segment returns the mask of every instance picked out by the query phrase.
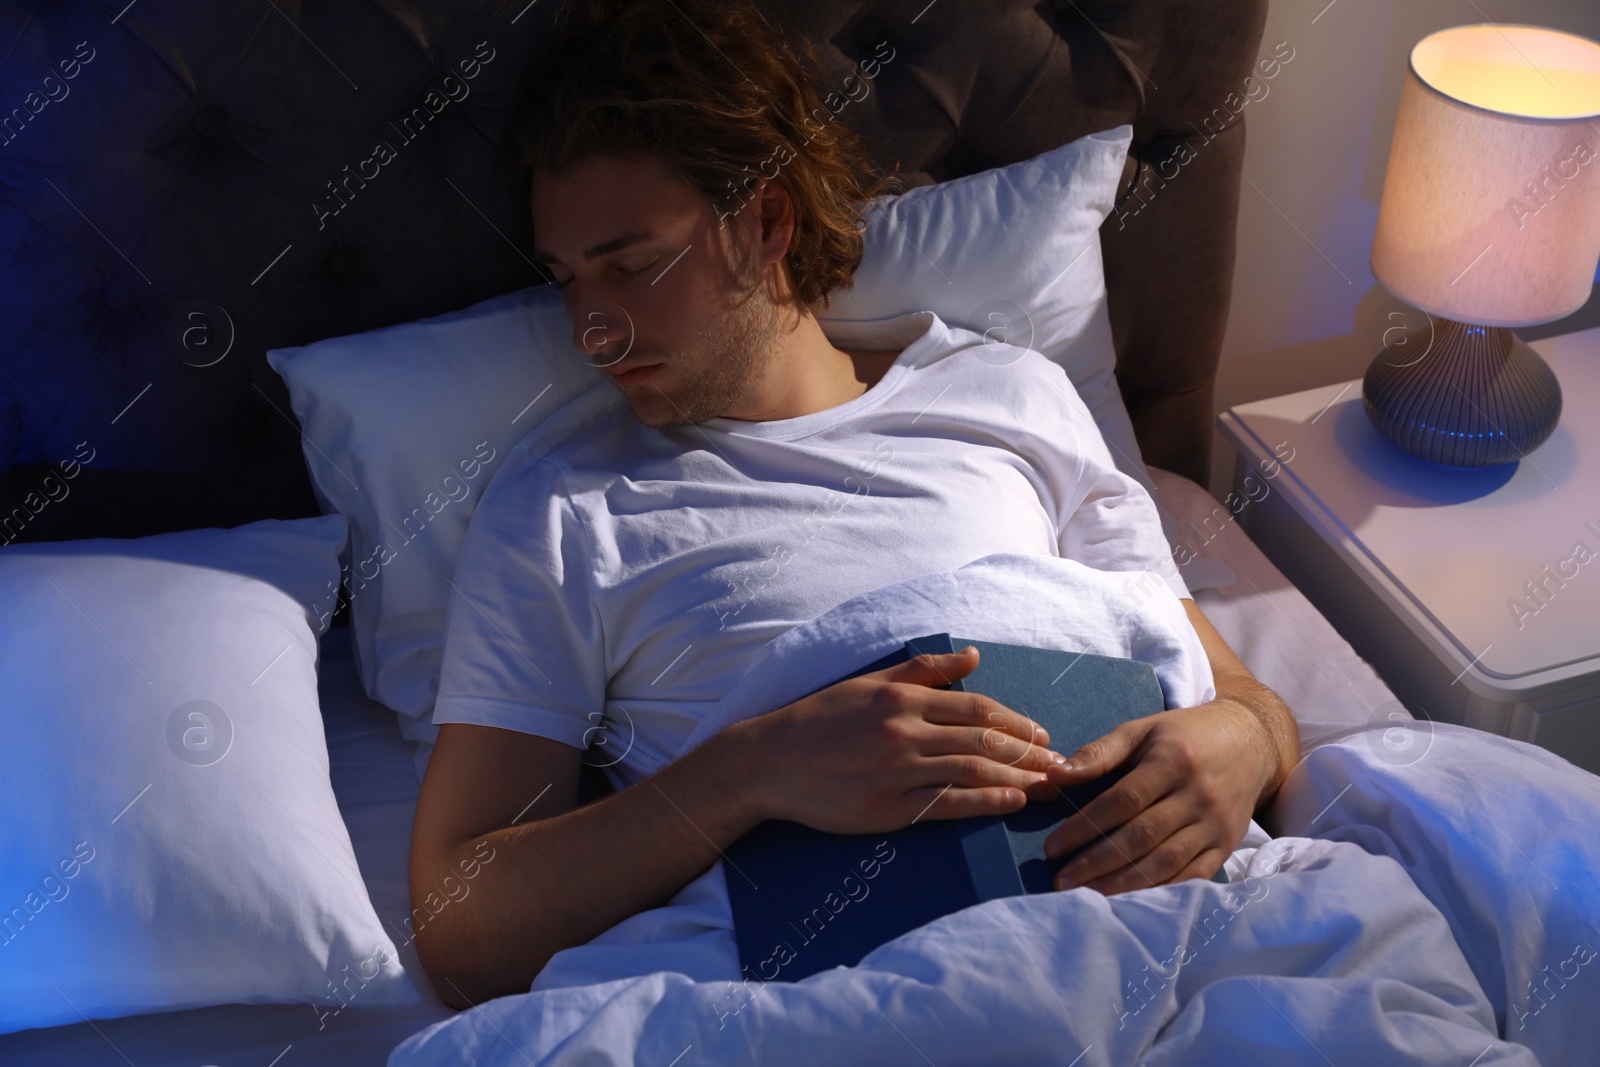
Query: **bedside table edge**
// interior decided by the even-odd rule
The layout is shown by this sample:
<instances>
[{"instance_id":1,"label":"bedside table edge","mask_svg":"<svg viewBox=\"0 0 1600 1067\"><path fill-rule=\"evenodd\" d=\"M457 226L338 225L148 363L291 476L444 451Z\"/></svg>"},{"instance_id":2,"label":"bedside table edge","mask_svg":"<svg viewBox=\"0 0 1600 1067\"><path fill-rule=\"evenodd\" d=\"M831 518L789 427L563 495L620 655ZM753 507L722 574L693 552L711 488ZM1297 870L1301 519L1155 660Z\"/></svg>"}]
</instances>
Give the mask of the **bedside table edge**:
<instances>
[{"instance_id":1,"label":"bedside table edge","mask_svg":"<svg viewBox=\"0 0 1600 1067\"><path fill-rule=\"evenodd\" d=\"M1322 503L1294 469L1292 462L1278 464L1290 476L1278 484L1289 507L1407 628L1420 641L1457 675L1456 682L1478 697L1498 703L1533 700L1564 691L1583 670L1572 667L1553 668L1501 681L1477 668L1483 652L1469 652L1352 536L1350 531ZM1254 431L1245 417L1230 408L1218 415L1219 431L1253 467L1278 461L1272 447Z\"/></svg>"}]
</instances>

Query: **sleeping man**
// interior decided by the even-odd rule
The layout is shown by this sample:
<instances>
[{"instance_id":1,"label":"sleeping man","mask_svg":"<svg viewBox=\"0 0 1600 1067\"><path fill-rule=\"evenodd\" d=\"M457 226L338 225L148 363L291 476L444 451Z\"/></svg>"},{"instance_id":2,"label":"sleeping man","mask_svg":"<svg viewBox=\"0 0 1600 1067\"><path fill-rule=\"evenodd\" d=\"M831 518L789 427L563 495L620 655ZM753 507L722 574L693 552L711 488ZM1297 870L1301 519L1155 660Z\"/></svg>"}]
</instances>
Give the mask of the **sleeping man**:
<instances>
[{"instance_id":1,"label":"sleeping man","mask_svg":"<svg viewBox=\"0 0 1600 1067\"><path fill-rule=\"evenodd\" d=\"M925 312L822 332L815 314L862 260L860 205L893 183L871 172L857 139L827 111L798 58L755 10L744 4L646 0L625 5L585 4L526 82L507 137L529 194L537 257L563 292L576 346L623 397L534 458L509 457L476 512L458 564L434 721L440 726L416 812L410 867L412 903L451 896L415 930L420 957L442 999L458 1007L526 989L553 956L673 897L762 819L785 818L837 833L883 832L927 820L1004 813L1126 763L1130 773L1052 835L1051 855L1095 843L1063 869L1058 888L1087 886L1107 895L1215 873L1298 760L1298 734L1287 707L1245 668L1187 596L1146 490L1116 469L1088 411L1058 366L1032 350L987 360L983 338ZM1180 598L1214 675L1216 700L1132 721L1061 763L1026 718L983 697L936 688L976 668L977 651L922 658L844 682L729 727L677 759L678 745L775 637L868 590L1004 552L1066 557L1101 570L1169 574L1153 594ZM617 792L580 806L580 767L601 740ZM448 893L471 863L471 893Z\"/></svg>"}]
</instances>

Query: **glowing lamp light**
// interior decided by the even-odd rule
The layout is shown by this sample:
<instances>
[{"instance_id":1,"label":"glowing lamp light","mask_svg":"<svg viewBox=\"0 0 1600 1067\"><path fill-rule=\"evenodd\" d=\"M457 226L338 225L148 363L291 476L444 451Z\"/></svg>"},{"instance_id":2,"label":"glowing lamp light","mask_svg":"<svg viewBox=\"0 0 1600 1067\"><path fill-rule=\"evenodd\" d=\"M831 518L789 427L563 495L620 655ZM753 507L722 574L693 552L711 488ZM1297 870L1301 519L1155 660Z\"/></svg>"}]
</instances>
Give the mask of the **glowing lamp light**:
<instances>
[{"instance_id":1,"label":"glowing lamp light","mask_svg":"<svg viewBox=\"0 0 1600 1067\"><path fill-rule=\"evenodd\" d=\"M1551 370L1510 328L1552 321L1577 311L1588 300L1600 260L1600 44L1572 34L1529 26L1469 25L1438 31L1415 44L1404 83L1372 251L1372 272L1388 292L1428 314L1425 337L1415 330L1377 355L1364 378L1364 407L1380 433L1410 453L1438 464L1472 467L1515 461L1550 437L1560 416L1562 394Z\"/></svg>"}]
</instances>

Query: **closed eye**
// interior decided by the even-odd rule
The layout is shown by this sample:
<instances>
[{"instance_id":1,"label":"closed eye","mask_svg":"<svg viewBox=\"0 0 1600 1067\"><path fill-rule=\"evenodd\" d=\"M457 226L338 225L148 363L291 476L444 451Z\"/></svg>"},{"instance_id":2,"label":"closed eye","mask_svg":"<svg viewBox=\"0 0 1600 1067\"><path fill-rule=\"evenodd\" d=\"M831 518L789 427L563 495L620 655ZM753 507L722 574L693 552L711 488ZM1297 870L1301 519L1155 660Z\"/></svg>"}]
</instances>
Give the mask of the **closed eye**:
<instances>
[{"instance_id":1,"label":"closed eye","mask_svg":"<svg viewBox=\"0 0 1600 1067\"><path fill-rule=\"evenodd\" d=\"M628 278L638 277L653 267L657 261L653 259L650 263L636 270L628 270L619 266L616 270L622 276ZM563 281L554 282L558 289L567 289L575 279L570 278Z\"/></svg>"}]
</instances>

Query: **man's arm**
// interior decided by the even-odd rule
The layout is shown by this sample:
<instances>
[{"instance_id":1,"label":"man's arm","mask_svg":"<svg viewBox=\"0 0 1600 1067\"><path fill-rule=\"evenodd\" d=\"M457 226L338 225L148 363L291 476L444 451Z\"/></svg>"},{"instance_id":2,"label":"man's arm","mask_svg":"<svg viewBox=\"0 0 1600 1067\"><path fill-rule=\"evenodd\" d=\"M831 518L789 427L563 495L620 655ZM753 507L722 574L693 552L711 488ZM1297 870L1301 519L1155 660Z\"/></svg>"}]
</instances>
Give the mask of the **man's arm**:
<instances>
[{"instance_id":1,"label":"man's arm","mask_svg":"<svg viewBox=\"0 0 1600 1067\"><path fill-rule=\"evenodd\" d=\"M1243 707L1253 715L1264 731L1264 754L1270 754L1273 773L1257 799L1255 814L1261 814L1268 808L1290 772L1300 761L1300 741L1297 723L1287 705L1274 691L1259 681L1221 636L1192 599L1184 598L1181 602L1206 651L1213 674L1217 701L1228 701Z\"/></svg>"},{"instance_id":2,"label":"man's arm","mask_svg":"<svg viewBox=\"0 0 1600 1067\"><path fill-rule=\"evenodd\" d=\"M418 955L443 1001L461 1009L490 997L525 991L555 952L580 944L635 913L662 904L718 858L724 848L765 818L786 818L835 833L885 832L927 819L1011 813L1025 805L1027 791L1049 790L1044 768L1055 764L1046 733L1025 717L979 694L936 688L975 669L978 652L927 655L824 688L775 711L736 723L649 777L592 804L576 808L581 750L534 734L462 723L443 723L422 785L412 836L410 883Z\"/></svg>"},{"instance_id":3,"label":"man's arm","mask_svg":"<svg viewBox=\"0 0 1600 1067\"><path fill-rule=\"evenodd\" d=\"M534 734L477 725L442 723L419 798L412 838L410 869L413 930L420 958L442 1000L459 1009L489 998L525 990L555 951L586 942L627 916L664 902L718 858L719 850L757 822L738 776L741 760L718 766L722 745L716 737L634 788L626 789L580 809L577 805L581 750Z\"/></svg>"},{"instance_id":4,"label":"man's arm","mask_svg":"<svg viewBox=\"0 0 1600 1067\"><path fill-rule=\"evenodd\" d=\"M1216 873L1243 835L1253 814L1265 811L1299 758L1299 737L1295 720L1283 700L1256 679L1190 599L1181 600L1211 662L1217 696L1212 702L1192 708L1176 709L1128 722L1074 754L1068 766L1049 771L1053 781L1063 786L1096 778L1128 761L1134 765L1124 777L1056 829L1046 841L1046 855L1058 856L1097 841L1058 872L1057 889L1086 885L1107 895Z\"/></svg>"}]
</instances>

